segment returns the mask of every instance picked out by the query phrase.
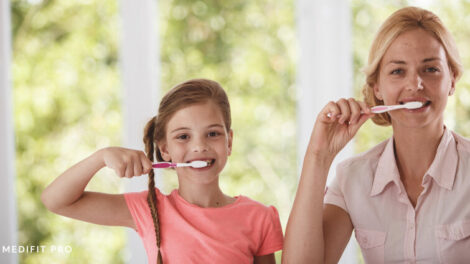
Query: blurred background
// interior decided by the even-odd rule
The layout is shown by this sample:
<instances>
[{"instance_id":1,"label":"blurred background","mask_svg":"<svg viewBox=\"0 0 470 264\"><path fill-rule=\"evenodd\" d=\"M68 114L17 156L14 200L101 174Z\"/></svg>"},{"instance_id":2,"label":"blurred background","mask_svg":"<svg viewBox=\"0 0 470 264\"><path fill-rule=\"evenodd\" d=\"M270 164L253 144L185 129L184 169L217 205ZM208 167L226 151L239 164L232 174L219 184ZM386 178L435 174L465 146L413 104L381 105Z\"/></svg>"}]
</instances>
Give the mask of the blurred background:
<instances>
[{"instance_id":1,"label":"blurred background","mask_svg":"<svg viewBox=\"0 0 470 264\"><path fill-rule=\"evenodd\" d=\"M101 0L61 1L55 0L10 0L11 32L11 77L14 133L15 137L15 186L17 217L18 245L70 245L74 250L69 254L18 254L18 263L127 263L131 256L126 247L126 228L99 226L65 218L48 212L42 204L39 197L43 189L64 170L103 147L123 145L123 106L124 96L120 63L122 31L119 0ZM220 179L222 190L230 195L242 194L278 208L284 229L295 194L302 157L299 150L298 109L298 63L300 59L297 25L299 11L295 0L208 0L204 1L182 0L157 0L156 7L159 66L156 80L160 90L156 103L163 93L175 85L191 78L208 78L218 81L227 91L232 107L233 129L235 134L233 153ZM350 51L352 74L350 81L351 96L361 100L361 90L364 79L362 72L374 34L384 19L397 9L409 5L417 5L431 10L441 17L456 39L466 69L470 60L470 0L420 1L350 0L345 2L349 13L348 22L351 28ZM469 76L465 73L457 85L456 94L449 101L446 112L446 125L466 137L470 137L470 95ZM360 131L352 147L352 153L362 152L390 136L390 129L376 126L370 120ZM126 192L123 182L108 169L102 169L90 182L88 190L112 193ZM177 186L176 176L171 172L161 175L160 185L163 192L168 193ZM349 263L362 263L360 250L356 248L352 254L348 254ZM311 89L328 90L332 87L311 87ZM316 115L311 114L312 123ZM151 109L157 110L157 103Z\"/></svg>"}]
</instances>

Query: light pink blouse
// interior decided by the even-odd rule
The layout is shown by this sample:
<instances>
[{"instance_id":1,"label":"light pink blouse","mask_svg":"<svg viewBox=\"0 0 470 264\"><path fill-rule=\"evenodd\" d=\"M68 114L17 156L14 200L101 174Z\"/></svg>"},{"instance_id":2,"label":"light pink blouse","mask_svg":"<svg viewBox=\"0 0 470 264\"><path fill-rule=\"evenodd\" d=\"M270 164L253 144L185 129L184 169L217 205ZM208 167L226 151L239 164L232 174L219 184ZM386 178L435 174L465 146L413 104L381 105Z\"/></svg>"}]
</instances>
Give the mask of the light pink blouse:
<instances>
[{"instance_id":1,"label":"light pink blouse","mask_svg":"<svg viewBox=\"0 0 470 264\"><path fill-rule=\"evenodd\" d=\"M415 209L411 204L401 181L394 156L393 138L381 143L369 151L345 161L338 165L336 177L327 189L324 202L338 206L348 213L354 226L356 238L361 248L365 262L374 264L385 263L470 263L470 141L446 129L437 150L434 160L423 178L422 185L424 189L419 197Z\"/></svg>"}]
</instances>

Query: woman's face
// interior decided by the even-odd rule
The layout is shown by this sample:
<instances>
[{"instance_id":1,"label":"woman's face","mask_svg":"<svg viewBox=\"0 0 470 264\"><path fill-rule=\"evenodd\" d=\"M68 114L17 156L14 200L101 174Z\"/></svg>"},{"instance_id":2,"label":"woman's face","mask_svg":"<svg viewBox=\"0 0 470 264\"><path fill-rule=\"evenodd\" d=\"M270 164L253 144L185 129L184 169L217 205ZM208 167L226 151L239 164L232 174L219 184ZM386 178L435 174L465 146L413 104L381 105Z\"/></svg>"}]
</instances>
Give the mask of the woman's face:
<instances>
[{"instance_id":1,"label":"woman's face","mask_svg":"<svg viewBox=\"0 0 470 264\"><path fill-rule=\"evenodd\" d=\"M394 129L398 126L411 127L431 127L442 126L443 122L443 114L447 101L447 97L453 94L454 90L455 78L448 65L446 53L440 42L429 33L421 29L416 29L400 34L392 43L384 55L380 64L378 81L374 88L375 95L387 105L402 104L411 101L419 101L423 103L423 107L412 110L398 110L389 112Z\"/></svg>"}]
</instances>

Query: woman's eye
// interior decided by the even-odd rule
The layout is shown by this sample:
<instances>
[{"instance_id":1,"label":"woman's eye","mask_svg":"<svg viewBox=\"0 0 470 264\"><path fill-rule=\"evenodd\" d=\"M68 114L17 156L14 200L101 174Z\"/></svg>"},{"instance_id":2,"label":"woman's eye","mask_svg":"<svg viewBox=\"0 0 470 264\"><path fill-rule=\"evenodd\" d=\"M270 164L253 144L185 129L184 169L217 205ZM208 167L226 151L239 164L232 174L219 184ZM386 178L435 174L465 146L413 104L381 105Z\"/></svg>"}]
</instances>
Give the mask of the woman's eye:
<instances>
[{"instance_id":1,"label":"woman's eye","mask_svg":"<svg viewBox=\"0 0 470 264\"><path fill-rule=\"evenodd\" d=\"M404 72L403 69L396 69L392 71L391 72L392 75L396 75L400 74Z\"/></svg>"},{"instance_id":2,"label":"woman's eye","mask_svg":"<svg viewBox=\"0 0 470 264\"><path fill-rule=\"evenodd\" d=\"M440 71L435 67L427 67L425 71L427 72L431 72L431 73Z\"/></svg>"}]
</instances>

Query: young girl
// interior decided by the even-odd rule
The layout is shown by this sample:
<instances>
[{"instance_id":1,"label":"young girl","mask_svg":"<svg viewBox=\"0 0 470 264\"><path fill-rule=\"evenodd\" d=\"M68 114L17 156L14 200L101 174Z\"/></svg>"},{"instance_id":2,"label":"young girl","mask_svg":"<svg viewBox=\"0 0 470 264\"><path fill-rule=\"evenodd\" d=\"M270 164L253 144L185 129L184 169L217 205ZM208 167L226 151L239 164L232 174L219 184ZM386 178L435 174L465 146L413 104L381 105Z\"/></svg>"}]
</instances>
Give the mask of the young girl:
<instances>
[{"instance_id":1,"label":"young girl","mask_svg":"<svg viewBox=\"0 0 470 264\"><path fill-rule=\"evenodd\" d=\"M46 188L42 195L42 200L48 209L57 214L97 224L126 226L135 229L143 240L150 263L275 263L274 253L282 248L282 231L277 211L273 206L267 207L242 195L233 197L224 194L219 187L219 175L231 153L233 133L231 129L230 105L226 94L219 84L213 81L202 79L196 79L177 85L164 96L160 104L158 115L152 118L146 125L144 138L146 155L140 151L116 147L103 148L67 170ZM149 173L149 190L137 193L109 194L83 191L95 173L105 166L113 169L119 177L131 177ZM178 163L197 161L207 162L207 166L200 168L184 167L176 168L179 184L179 188L166 195L161 193L155 186L152 165L155 155L157 160Z\"/></svg>"}]
</instances>

